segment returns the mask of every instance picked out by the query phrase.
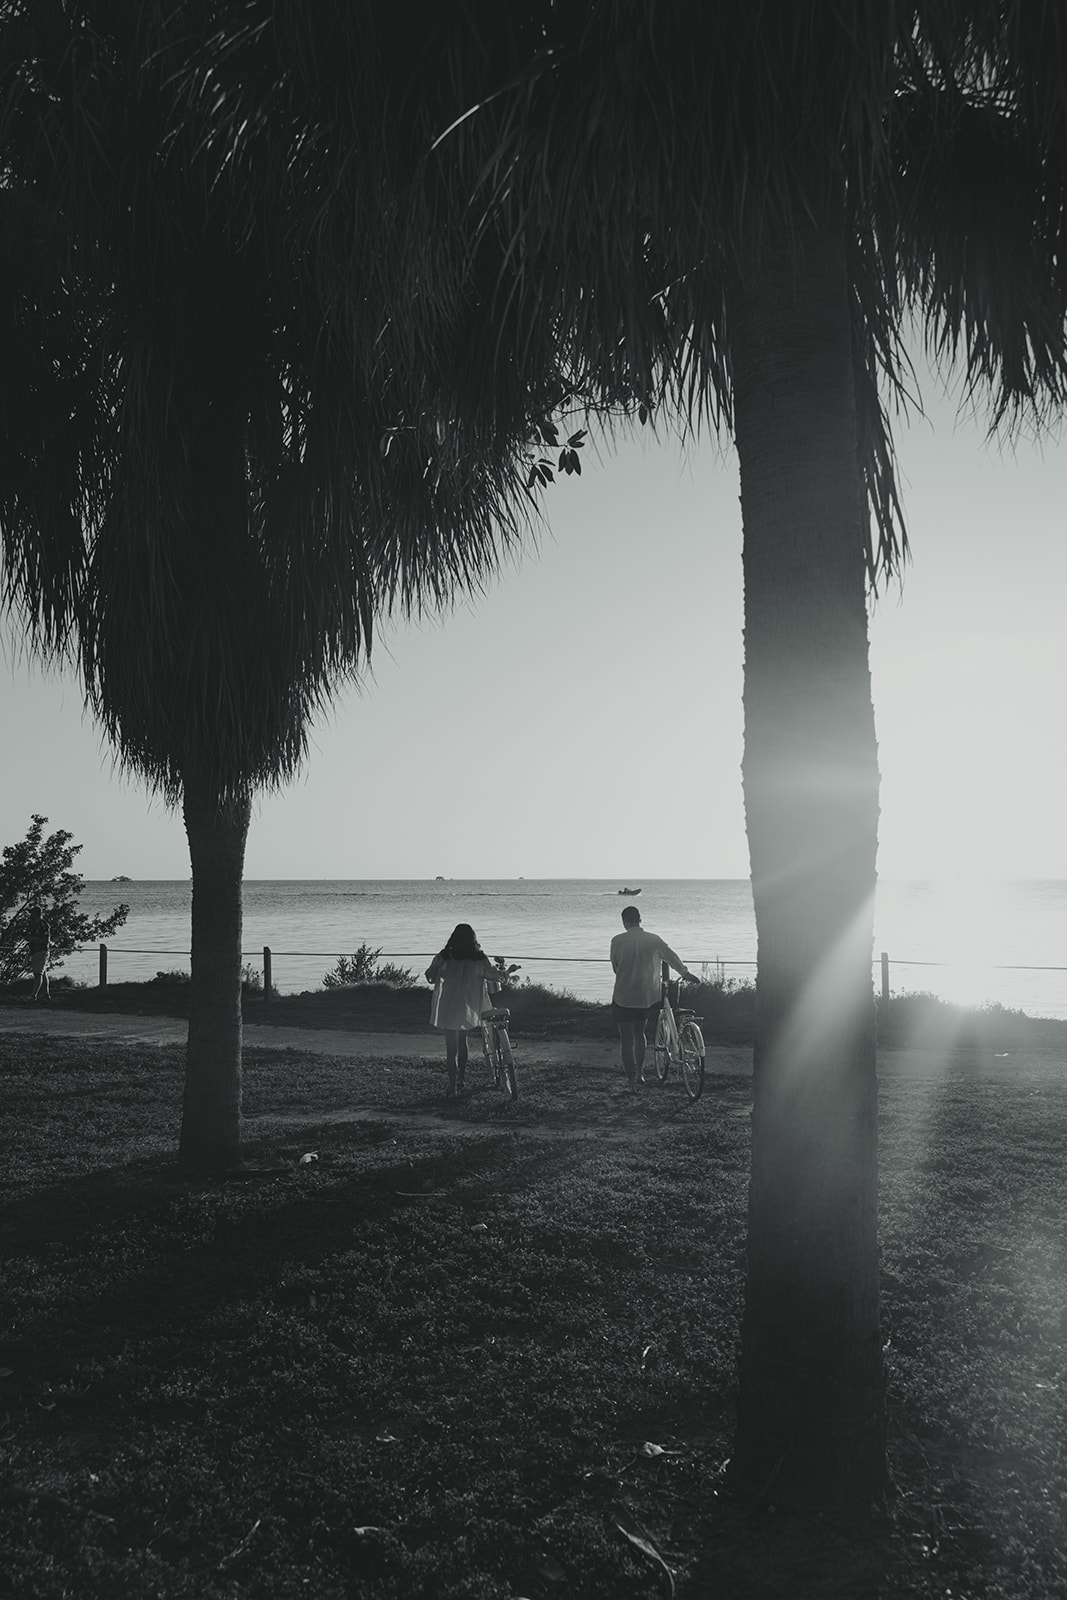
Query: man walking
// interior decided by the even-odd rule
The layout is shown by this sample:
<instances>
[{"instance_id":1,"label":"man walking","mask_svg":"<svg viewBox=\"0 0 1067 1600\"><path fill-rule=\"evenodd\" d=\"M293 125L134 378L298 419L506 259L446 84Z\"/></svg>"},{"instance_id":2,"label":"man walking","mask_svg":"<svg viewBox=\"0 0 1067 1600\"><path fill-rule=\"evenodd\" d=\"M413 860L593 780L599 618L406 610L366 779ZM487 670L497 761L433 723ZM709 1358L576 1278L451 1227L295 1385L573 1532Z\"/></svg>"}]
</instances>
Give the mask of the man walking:
<instances>
[{"instance_id":1,"label":"man walking","mask_svg":"<svg viewBox=\"0 0 1067 1600\"><path fill-rule=\"evenodd\" d=\"M657 1006L661 998L661 970L663 961L685 978L698 981L681 959L660 937L643 929L639 909L629 904L621 912L625 931L611 940L610 957L615 976L612 1011L619 1033L624 1067L629 1091L635 1091L644 1080L643 1066L647 1040L645 1030L650 1007Z\"/></svg>"}]
</instances>

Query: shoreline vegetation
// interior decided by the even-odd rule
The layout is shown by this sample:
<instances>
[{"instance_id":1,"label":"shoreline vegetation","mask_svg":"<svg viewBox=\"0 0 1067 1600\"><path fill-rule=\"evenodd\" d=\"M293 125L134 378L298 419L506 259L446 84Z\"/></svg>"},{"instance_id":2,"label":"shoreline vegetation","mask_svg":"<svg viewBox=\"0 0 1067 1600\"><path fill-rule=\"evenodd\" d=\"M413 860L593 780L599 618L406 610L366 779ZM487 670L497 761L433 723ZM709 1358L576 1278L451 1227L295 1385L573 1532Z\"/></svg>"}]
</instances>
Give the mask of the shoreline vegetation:
<instances>
[{"instance_id":1,"label":"shoreline vegetation","mask_svg":"<svg viewBox=\"0 0 1067 1600\"><path fill-rule=\"evenodd\" d=\"M892 1048L922 1044L939 1049L963 1047L993 1050L1062 1047L1067 1063L1067 1020L1035 1016L994 1003L967 1007L922 991L892 995L888 1007L876 996L878 1043ZM402 984L374 981L330 985L317 990L265 998L260 973L249 970L243 990L244 1021L284 1027L372 1032L428 1033L429 987L418 980ZM510 987L499 1001L511 1008L516 1036L532 1039L613 1039L616 1035L609 1006L529 981ZM52 1008L187 1018L190 987L185 972L160 972L154 980L109 984L105 989L52 978ZM746 981L705 982L685 991L685 1001L701 1018L708 1045L744 1045L752 1043L755 1020L755 987ZM29 980L0 986L0 1005L21 1005L30 1002Z\"/></svg>"}]
</instances>

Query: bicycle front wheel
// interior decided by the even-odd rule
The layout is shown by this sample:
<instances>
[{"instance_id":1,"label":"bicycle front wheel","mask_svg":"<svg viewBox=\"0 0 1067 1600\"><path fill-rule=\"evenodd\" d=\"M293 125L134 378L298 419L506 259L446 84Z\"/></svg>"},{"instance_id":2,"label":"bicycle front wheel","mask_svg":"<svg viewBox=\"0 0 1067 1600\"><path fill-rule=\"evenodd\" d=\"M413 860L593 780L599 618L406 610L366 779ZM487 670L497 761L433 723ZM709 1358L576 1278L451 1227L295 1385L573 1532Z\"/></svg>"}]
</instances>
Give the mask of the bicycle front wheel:
<instances>
[{"instance_id":1,"label":"bicycle front wheel","mask_svg":"<svg viewBox=\"0 0 1067 1600\"><path fill-rule=\"evenodd\" d=\"M670 1066L670 1033L666 1017L661 1010L658 1018L654 1042L654 1054L655 1068L658 1079L662 1082L667 1079Z\"/></svg>"},{"instance_id":2,"label":"bicycle front wheel","mask_svg":"<svg viewBox=\"0 0 1067 1600\"><path fill-rule=\"evenodd\" d=\"M684 1085L691 1099L695 1100L700 1097L704 1085L705 1065L705 1049L703 1037L698 1026L692 1022L684 1022L680 1030L680 1046L682 1074Z\"/></svg>"},{"instance_id":3,"label":"bicycle front wheel","mask_svg":"<svg viewBox=\"0 0 1067 1600\"><path fill-rule=\"evenodd\" d=\"M498 1034L498 1056L499 1070L503 1084L510 1098L515 1099L518 1093L517 1080L511 1043L509 1035L505 1029L501 1029Z\"/></svg>"}]
</instances>

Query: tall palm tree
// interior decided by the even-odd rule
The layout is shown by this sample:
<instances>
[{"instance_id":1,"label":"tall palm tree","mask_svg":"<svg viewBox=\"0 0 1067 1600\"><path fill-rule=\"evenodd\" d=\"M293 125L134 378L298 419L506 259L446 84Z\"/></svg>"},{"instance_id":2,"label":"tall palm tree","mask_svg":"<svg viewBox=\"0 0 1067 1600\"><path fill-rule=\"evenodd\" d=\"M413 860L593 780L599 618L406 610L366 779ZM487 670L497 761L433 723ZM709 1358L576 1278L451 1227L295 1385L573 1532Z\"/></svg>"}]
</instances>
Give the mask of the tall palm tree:
<instances>
[{"instance_id":1,"label":"tall palm tree","mask_svg":"<svg viewBox=\"0 0 1067 1600\"><path fill-rule=\"evenodd\" d=\"M872 957L879 777L868 659L867 594L876 577L897 567L905 545L883 394L904 394L909 326L926 329L935 356L962 359L974 387L988 386L994 418L1061 403L1064 390L1064 21L1061 9L1010 2L824 3L647 6L635 0L546 1L516 9L469 3L433 44L457 85L454 124L437 146L441 168L522 268L498 290L520 351L546 320L589 399L660 409L733 435L740 461L745 587L744 790L758 946L752 1166L734 1481L751 1493L803 1505L871 1500L886 1484L885 1419L878 1280L876 1090Z\"/></svg>"},{"instance_id":2,"label":"tall palm tree","mask_svg":"<svg viewBox=\"0 0 1067 1600\"><path fill-rule=\"evenodd\" d=\"M364 658L378 611L442 602L457 589L476 587L522 528L525 499L523 432L441 393L432 360L433 281L414 294L410 268L419 199L390 140L381 97L389 82L368 26L361 42L358 160L316 144L317 126L285 114L240 123L244 146L227 136L225 110L249 85L237 27L255 8L221 3L119 6L77 0L60 8L9 5L0 39L3 165L11 192L60 221L66 241L62 290L84 335L78 350L79 400L54 438L72 460L91 442L93 471L75 511L85 567L75 591L78 649L88 700L125 763L183 809L193 873L192 987L180 1158L186 1167L219 1169L239 1160L241 1085L241 878L252 793L293 773L304 751L310 717ZM329 297L330 258L311 218L343 233L345 267L360 293ZM359 202L358 227L328 204L330 187ZM44 501L28 494L24 509L46 538ZM553 400L547 389L528 399L534 411Z\"/></svg>"}]
</instances>

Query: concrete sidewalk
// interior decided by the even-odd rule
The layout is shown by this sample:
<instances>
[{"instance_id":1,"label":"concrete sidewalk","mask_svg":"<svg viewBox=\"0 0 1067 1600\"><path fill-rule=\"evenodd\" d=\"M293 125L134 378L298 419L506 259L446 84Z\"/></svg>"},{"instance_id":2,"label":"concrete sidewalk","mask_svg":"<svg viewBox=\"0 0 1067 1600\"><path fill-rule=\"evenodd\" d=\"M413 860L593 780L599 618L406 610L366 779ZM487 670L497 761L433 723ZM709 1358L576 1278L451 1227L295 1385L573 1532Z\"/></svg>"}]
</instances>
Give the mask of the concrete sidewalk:
<instances>
[{"instance_id":1,"label":"concrete sidewalk","mask_svg":"<svg viewBox=\"0 0 1067 1600\"><path fill-rule=\"evenodd\" d=\"M182 1019L114 1013L79 1012L64 1006L27 1003L0 1007L0 1034L77 1037L139 1046L184 1045L188 1024ZM265 1024L244 1024L243 1041L247 1048L288 1049L337 1057L399 1057L415 1059L444 1060L443 1038L435 1033L360 1032L299 1028ZM521 1033L513 1035L516 1052L531 1062L613 1064L620 1060L618 1041L581 1039L545 1040L523 1039ZM751 1072L751 1048L710 1046L707 1053L706 1071L733 1074Z\"/></svg>"}]
</instances>

